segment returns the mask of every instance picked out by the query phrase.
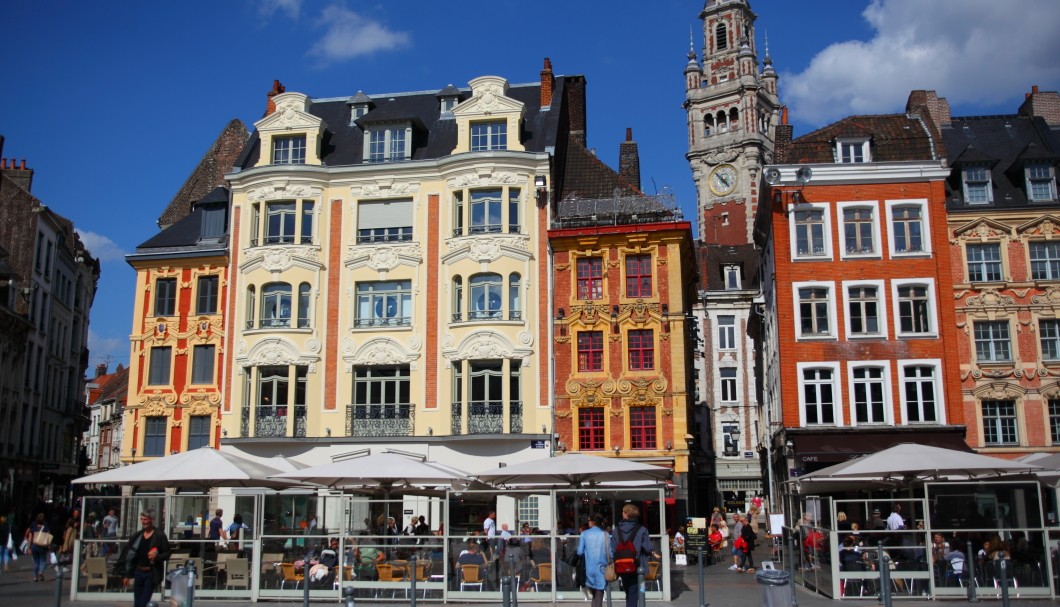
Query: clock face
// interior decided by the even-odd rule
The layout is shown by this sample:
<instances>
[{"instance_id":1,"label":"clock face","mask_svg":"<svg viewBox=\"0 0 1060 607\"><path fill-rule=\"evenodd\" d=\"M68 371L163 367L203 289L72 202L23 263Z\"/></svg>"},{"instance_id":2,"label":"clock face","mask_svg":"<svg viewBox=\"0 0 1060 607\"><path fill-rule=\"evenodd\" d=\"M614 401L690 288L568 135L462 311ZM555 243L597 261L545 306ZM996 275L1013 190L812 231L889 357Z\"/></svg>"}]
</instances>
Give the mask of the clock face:
<instances>
[{"instance_id":1,"label":"clock face","mask_svg":"<svg viewBox=\"0 0 1060 607\"><path fill-rule=\"evenodd\" d=\"M716 167L711 173L709 179L709 186L711 191L718 196L724 196L730 194L736 189L738 182L738 174L735 168L731 165L726 164Z\"/></svg>"}]
</instances>

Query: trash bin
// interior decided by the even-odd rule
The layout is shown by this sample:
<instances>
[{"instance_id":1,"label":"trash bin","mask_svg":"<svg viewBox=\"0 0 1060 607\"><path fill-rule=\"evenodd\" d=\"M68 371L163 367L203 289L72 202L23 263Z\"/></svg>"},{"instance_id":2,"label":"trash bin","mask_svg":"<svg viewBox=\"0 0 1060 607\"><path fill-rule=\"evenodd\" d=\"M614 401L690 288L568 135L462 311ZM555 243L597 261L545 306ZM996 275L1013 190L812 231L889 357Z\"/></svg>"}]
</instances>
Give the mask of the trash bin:
<instances>
[{"instance_id":1,"label":"trash bin","mask_svg":"<svg viewBox=\"0 0 1060 607\"><path fill-rule=\"evenodd\" d=\"M167 576L171 584L170 600L172 605L176 607L192 607L193 603L193 581L191 577L192 568L185 567L181 567L170 572Z\"/></svg>"},{"instance_id":2,"label":"trash bin","mask_svg":"<svg viewBox=\"0 0 1060 607\"><path fill-rule=\"evenodd\" d=\"M773 569L764 569L756 572L756 579L757 583L764 586L764 590L763 607L787 607L790 603L790 577L788 571Z\"/></svg>"}]
</instances>

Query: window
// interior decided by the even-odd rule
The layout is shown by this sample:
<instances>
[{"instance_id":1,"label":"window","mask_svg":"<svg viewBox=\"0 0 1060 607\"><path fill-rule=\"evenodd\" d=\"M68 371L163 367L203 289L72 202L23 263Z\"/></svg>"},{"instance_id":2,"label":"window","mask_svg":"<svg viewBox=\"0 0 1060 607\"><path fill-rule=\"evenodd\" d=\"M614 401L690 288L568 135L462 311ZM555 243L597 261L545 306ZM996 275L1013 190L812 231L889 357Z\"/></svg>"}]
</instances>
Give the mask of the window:
<instances>
[{"instance_id":1,"label":"window","mask_svg":"<svg viewBox=\"0 0 1060 607\"><path fill-rule=\"evenodd\" d=\"M932 288L927 285L896 285L898 306L897 306L899 334L928 334L933 333L933 305L931 299Z\"/></svg>"},{"instance_id":2,"label":"window","mask_svg":"<svg viewBox=\"0 0 1060 607\"><path fill-rule=\"evenodd\" d=\"M1060 320L1054 319L1041 319L1039 322L1039 333L1040 337L1042 358L1049 361L1060 361Z\"/></svg>"},{"instance_id":3,"label":"window","mask_svg":"<svg viewBox=\"0 0 1060 607\"><path fill-rule=\"evenodd\" d=\"M577 343L578 351L578 368L579 372L598 372L603 370L603 332L599 331L583 331L578 333Z\"/></svg>"},{"instance_id":4,"label":"window","mask_svg":"<svg viewBox=\"0 0 1060 607\"><path fill-rule=\"evenodd\" d=\"M1060 242L1030 242L1030 254L1032 278L1036 280L1060 280Z\"/></svg>"},{"instance_id":5,"label":"window","mask_svg":"<svg viewBox=\"0 0 1060 607\"><path fill-rule=\"evenodd\" d=\"M503 408L504 404L502 391L504 378L503 361L497 360L485 360L481 361L470 361L469 368L469 393L470 398L469 407L469 433L500 433L503 429Z\"/></svg>"},{"instance_id":6,"label":"window","mask_svg":"<svg viewBox=\"0 0 1060 607\"><path fill-rule=\"evenodd\" d=\"M167 418L164 416L150 416L145 419L144 442L143 456L147 457L161 457L165 455L166 438Z\"/></svg>"},{"instance_id":7,"label":"window","mask_svg":"<svg viewBox=\"0 0 1060 607\"><path fill-rule=\"evenodd\" d=\"M452 322L461 322L463 319L463 279L459 276L455 276L453 280L453 305Z\"/></svg>"},{"instance_id":8,"label":"window","mask_svg":"<svg viewBox=\"0 0 1060 607\"><path fill-rule=\"evenodd\" d=\"M796 257L816 257L827 256L825 213L823 209L816 208L812 209L800 210L794 212L795 223Z\"/></svg>"},{"instance_id":9,"label":"window","mask_svg":"<svg viewBox=\"0 0 1060 607\"><path fill-rule=\"evenodd\" d=\"M1053 174L1053 169L1050 165L1042 164L1033 164L1026 167L1026 178L1027 182L1026 186L1028 199L1032 201L1052 201L1057 199L1056 184Z\"/></svg>"},{"instance_id":10,"label":"window","mask_svg":"<svg viewBox=\"0 0 1060 607\"><path fill-rule=\"evenodd\" d=\"M798 300L800 337L815 337L832 336L832 331L830 321L830 289L825 287L804 287L796 289Z\"/></svg>"},{"instance_id":11,"label":"window","mask_svg":"<svg viewBox=\"0 0 1060 607\"><path fill-rule=\"evenodd\" d=\"M725 265L723 271L726 290L739 290L741 287L741 277L740 266L736 265Z\"/></svg>"},{"instance_id":12,"label":"window","mask_svg":"<svg viewBox=\"0 0 1060 607\"><path fill-rule=\"evenodd\" d=\"M411 292L411 280L399 281L358 282L356 287L357 295L357 306L355 322L355 327L409 326L411 322L412 309Z\"/></svg>"},{"instance_id":13,"label":"window","mask_svg":"<svg viewBox=\"0 0 1060 607\"><path fill-rule=\"evenodd\" d=\"M876 252L875 240L875 209L870 207L843 208L843 230L844 250L847 255L868 255Z\"/></svg>"},{"instance_id":14,"label":"window","mask_svg":"<svg viewBox=\"0 0 1060 607\"><path fill-rule=\"evenodd\" d=\"M736 349L735 327L735 316L727 315L718 316L718 350L732 350Z\"/></svg>"},{"instance_id":15,"label":"window","mask_svg":"<svg viewBox=\"0 0 1060 607\"><path fill-rule=\"evenodd\" d=\"M223 236L226 228L226 208L213 207L211 208L201 208L202 219L200 240L216 239Z\"/></svg>"},{"instance_id":16,"label":"window","mask_svg":"<svg viewBox=\"0 0 1060 607\"><path fill-rule=\"evenodd\" d=\"M196 313L202 315L217 313L218 290L219 277L215 275L213 276L202 276L197 279L197 300Z\"/></svg>"},{"instance_id":17,"label":"window","mask_svg":"<svg viewBox=\"0 0 1060 607\"><path fill-rule=\"evenodd\" d=\"M655 407L648 406L646 407L630 407L629 411L630 427L630 448L634 450L656 449L656 420Z\"/></svg>"},{"instance_id":18,"label":"window","mask_svg":"<svg viewBox=\"0 0 1060 607\"><path fill-rule=\"evenodd\" d=\"M835 425L835 389L834 380L835 370L831 368L803 368L800 377L802 382L803 416L806 425Z\"/></svg>"},{"instance_id":19,"label":"window","mask_svg":"<svg viewBox=\"0 0 1060 607\"><path fill-rule=\"evenodd\" d=\"M880 311L879 288L875 286L853 286L847 288L847 300L849 331L850 335L860 337L881 335L880 320Z\"/></svg>"},{"instance_id":20,"label":"window","mask_svg":"<svg viewBox=\"0 0 1060 607\"><path fill-rule=\"evenodd\" d=\"M313 240L313 229L314 203L311 201L303 201L301 217L300 244L312 244Z\"/></svg>"},{"instance_id":21,"label":"window","mask_svg":"<svg viewBox=\"0 0 1060 607\"><path fill-rule=\"evenodd\" d=\"M982 400L981 405L984 444L988 446L1011 445L1018 444L1016 409L1014 400Z\"/></svg>"},{"instance_id":22,"label":"window","mask_svg":"<svg viewBox=\"0 0 1060 607\"><path fill-rule=\"evenodd\" d=\"M353 420L353 434L360 436L406 434L410 431L411 399L410 369L408 365L397 366L374 366L356 367L354 371Z\"/></svg>"},{"instance_id":23,"label":"window","mask_svg":"<svg viewBox=\"0 0 1060 607\"><path fill-rule=\"evenodd\" d=\"M738 401L737 392L737 368L723 368L719 370L720 376L720 401L730 403Z\"/></svg>"},{"instance_id":24,"label":"window","mask_svg":"<svg viewBox=\"0 0 1060 607\"><path fill-rule=\"evenodd\" d=\"M628 255L625 260L626 264L626 296L630 298L646 298L651 297L652 291L652 274L651 255Z\"/></svg>"},{"instance_id":25,"label":"window","mask_svg":"<svg viewBox=\"0 0 1060 607\"><path fill-rule=\"evenodd\" d=\"M509 277L509 320L522 320L521 309L521 282L519 273L512 273Z\"/></svg>"},{"instance_id":26,"label":"window","mask_svg":"<svg viewBox=\"0 0 1060 607\"><path fill-rule=\"evenodd\" d=\"M469 320L502 319L503 283L501 275L489 273L472 276L469 281L471 298L470 303Z\"/></svg>"},{"instance_id":27,"label":"window","mask_svg":"<svg viewBox=\"0 0 1060 607\"><path fill-rule=\"evenodd\" d=\"M292 296L291 286L285 283L273 283L265 285L262 290L261 328L291 327Z\"/></svg>"},{"instance_id":28,"label":"window","mask_svg":"<svg viewBox=\"0 0 1060 607\"><path fill-rule=\"evenodd\" d=\"M366 160L371 163L401 161L410 157L407 141L411 128L404 126L384 128L373 128L368 131Z\"/></svg>"},{"instance_id":29,"label":"window","mask_svg":"<svg viewBox=\"0 0 1060 607\"><path fill-rule=\"evenodd\" d=\"M207 415L201 415L199 416L191 416L188 428L188 443L187 448L189 451L198 448L210 446L211 422L211 416Z\"/></svg>"},{"instance_id":30,"label":"window","mask_svg":"<svg viewBox=\"0 0 1060 607\"><path fill-rule=\"evenodd\" d=\"M1051 443L1055 445L1060 443L1060 399L1048 399L1048 408L1050 435Z\"/></svg>"},{"instance_id":31,"label":"window","mask_svg":"<svg viewBox=\"0 0 1060 607\"><path fill-rule=\"evenodd\" d=\"M654 351L653 330L630 330L628 334L628 348L629 366L630 370L654 370Z\"/></svg>"},{"instance_id":32,"label":"window","mask_svg":"<svg viewBox=\"0 0 1060 607\"><path fill-rule=\"evenodd\" d=\"M1007 321L986 321L974 323L974 334L977 362L1011 362L1009 336L1009 327Z\"/></svg>"},{"instance_id":33,"label":"window","mask_svg":"<svg viewBox=\"0 0 1060 607\"><path fill-rule=\"evenodd\" d=\"M470 152L480 151L503 150L507 149L507 122L502 120L500 121L478 122L471 124L471 141Z\"/></svg>"},{"instance_id":34,"label":"window","mask_svg":"<svg viewBox=\"0 0 1060 607\"><path fill-rule=\"evenodd\" d=\"M963 183L965 202L969 204L985 204L992 201L992 192L990 172L986 167L970 167L963 170Z\"/></svg>"},{"instance_id":35,"label":"window","mask_svg":"<svg viewBox=\"0 0 1060 607\"><path fill-rule=\"evenodd\" d=\"M936 386L937 367L929 365L909 365L903 367L901 380L905 403L906 422L911 423L934 423L938 421L937 409L936 404L938 400Z\"/></svg>"},{"instance_id":36,"label":"window","mask_svg":"<svg viewBox=\"0 0 1060 607\"><path fill-rule=\"evenodd\" d=\"M604 408L580 408L578 414L578 430L579 450L584 451L596 451L603 450L605 446L604 437Z\"/></svg>"},{"instance_id":37,"label":"window","mask_svg":"<svg viewBox=\"0 0 1060 607\"><path fill-rule=\"evenodd\" d=\"M603 288L602 279L602 259L599 257L585 257L578 258L576 266L577 286L577 298L583 300L598 300L602 299Z\"/></svg>"},{"instance_id":38,"label":"window","mask_svg":"<svg viewBox=\"0 0 1060 607\"><path fill-rule=\"evenodd\" d=\"M471 234L494 233L500 233L502 229L501 205L502 201L502 190L476 190L471 192Z\"/></svg>"},{"instance_id":39,"label":"window","mask_svg":"<svg viewBox=\"0 0 1060 607\"><path fill-rule=\"evenodd\" d=\"M255 417L255 437L288 437L287 419L293 411L295 421L294 436L306 436L306 390L308 374L308 366L264 366L258 368L258 400ZM294 379L293 391L291 387L292 368Z\"/></svg>"},{"instance_id":40,"label":"window","mask_svg":"<svg viewBox=\"0 0 1060 607\"><path fill-rule=\"evenodd\" d=\"M245 303L246 321L246 329L252 329L255 327L255 313L257 304L256 293L256 287L253 285L249 285L247 289L247 294Z\"/></svg>"},{"instance_id":41,"label":"window","mask_svg":"<svg viewBox=\"0 0 1060 607\"><path fill-rule=\"evenodd\" d=\"M413 236L413 199L404 199L370 202L362 202L358 204L358 244L365 244L412 241Z\"/></svg>"},{"instance_id":42,"label":"window","mask_svg":"<svg viewBox=\"0 0 1060 607\"><path fill-rule=\"evenodd\" d=\"M148 381L148 385L156 386L159 385L166 385L170 384L172 349L170 346L151 347L150 354Z\"/></svg>"},{"instance_id":43,"label":"window","mask_svg":"<svg viewBox=\"0 0 1060 607\"><path fill-rule=\"evenodd\" d=\"M191 384L212 384L214 380L215 354L215 345L196 345L193 347L192 376Z\"/></svg>"},{"instance_id":44,"label":"window","mask_svg":"<svg viewBox=\"0 0 1060 607\"><path fill-rule=\"evenodd\" d=\"M304 135L288 137L273 137L273 159L272 164L305 164L306 143L306 139Z\"/></svg>"},{"instance_id":45,"label":"window","mask_svg":"<svg viewBox=\"0 0 1060 607\"><path fill-rule=\"evenodd\" d=\"M520 190L517 188L510 188L508 192L508 233L517 234L520 232Z\"/></svg>"},{"instance_id":46,"label":"window","mask_svg":"<svg viewBox=\"0 0 1060 607\"><path fill-rule=\"evenodd\" d=\"M966 249L969 282L994 282L1002 280L1002 274L1001 251L999 243L985 243L981 244L967 244Z\"/></svg>"},{"instance_id":47,"label":"window","mask_svg":"<svg viewBox=\"0 0 1060 607\"><path fill-rule=\"evenodd\" d=\"M878 424L887 422L886 409L885 368L880 366L859 366L851 369L851 377L853 408L853 418L857 424Z\"/></svg>"},{"instance_id":48,"label":"window","mask_svg":"<svg viewBox=\"0 0 1060 607\"><path fill-rule=\"evenodd\" d=\"M866 138L859 140L839 140L836 144L836 163L862 163L871 162L870 143Z\"/></svg>"},{"instance_id":49,"label":"window","mask_svg":"<svg viewBox=\"0 0 1060 607\"><path fill-rule=\"evenodd\" d=\"M723 423L721 431L724 444L723 451L723 455L728 456L735 456L739 455L739 427L737 423Z\"/></svg>"},{"instance_id":50,"label":"window","mask_svg":"<svg viewBox=\"0 0 1060 607\"><path fill-rule=\"evenodd\" d=\"M177 283L176 278L161 278L156 280L155 291L155 316L171 316L175 315L176 294Z\"/></svg>"},{"instance_id":51,"label":"window","mask_svg":"<svg viewBox=\"0 0 1060 607\"><path fill-rule=\"evenodd\" d=\"M715 30L715 36L716 50L721 51L728 49L727 28L726 23L719 23Z\"/></svg>"},{"instance_id":52,"label":"window","mask_svg":"<svg viewBox=\"0 0 1060 607\"><path fill-rule=\"evenodd\" d=\"M308 283L303 282L299 285L298 304L298 311L297 324L298 328L310 328L310 310L311 288Z\"/></svg>"},{"instance_id":53,"label":"window","mask_svg":"<svg viewBox=\"0 0 1060 607\"><path fill-rule=\"evenodd\" d=\"M894 255L922 253L926 251L926 231L923 219L923 206L903 204L891 206L892 228L892 235L891 244Z\"/></svg>"},{"instance_id":54,"label":"window","mask_svg":"<svg viewBox=\"0 0 1060 607\"><path fill-rule=\"evenodd\" d=\"M291 244L295 243L296 203L292 201L269 203L266 207L266 221L265 244Z\"/></svg>"}]
</instances>

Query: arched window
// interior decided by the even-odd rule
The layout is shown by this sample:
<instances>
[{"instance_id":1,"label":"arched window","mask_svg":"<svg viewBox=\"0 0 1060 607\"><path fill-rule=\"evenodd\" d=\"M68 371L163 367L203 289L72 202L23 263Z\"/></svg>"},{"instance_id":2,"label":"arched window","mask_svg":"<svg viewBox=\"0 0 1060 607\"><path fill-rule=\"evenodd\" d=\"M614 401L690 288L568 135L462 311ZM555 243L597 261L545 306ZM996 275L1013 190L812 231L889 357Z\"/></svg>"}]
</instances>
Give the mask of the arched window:
<instances>
[{"instance_id":1,"label":"arched window","mask_svg":"<svg viewBox=\"0 0 1060 607\"><path fill-rule=\"evenodd\" d=\"M728 122L726 115L724 111L719 111L716 116L717 131L720 133L728 132L729 127Z\"/></svg>"},{"instance_id":2,"label":"arched window","mask_svg":"<svg viewBox=\"0 0 1060 607\"><path fill-rule=\"evenodd\" d=\"M261 328L272 327L290 327L292 297L291 286L286 283L269 283L262 288L261 322Z\"/></svg>"},{"instance_id":3,"label":"arched window","mask_svg":"<svg viewBox=\"0 0 1060 607\"><path fill-rule=\"evenodd\" d=\"M503 298L502 294L503 280L500 274L487 273L473 276L470 280L471 295L469 320L501 319L502 315L502 304Z\"/></svg>"},{"instance_id":4,"label":"arched window","mask_svg":"<svg viewBox=\"0 0 1060 607\"><path fill-rule=\"evenodd\" d=\"M704 126L703 135L708 138L712 133L715 126L715 122L713 114L707 114L704 118Z\"/></svg>"},{"instance_id":5,"label":"arched window","mask_svg":"<svg viewBox=\"0 0 1060 607\"><path fill-rule=\"evenodd\" d=\"M737 108L732 108L729 112L729 118L728 116L730 130L735 130L740 128L739 117L739 112Z\"/></svg>"},{"instance_id":6,"label":"arched window","mask_svg":"<svg viewBox=\"0 0 1060 607\"><path fill-rule=\"evenodd\" d=\"M511 273L509 277L509 320L522 320L521 309L520 284L520 275L517 273Z\"/></svg>"},{"instance_id":7,"label":"arched window","mask_svg":"<svg viewBox=\"0 0 1060 607\"><path fill-rule=\"evenodd\" d=\"M720 51L728 49L727 38L727 27L725 23L721 23L716 26L715 34L716 50Z\"/></svg>"},{"instance_id":8,"label":"arched window","mask_svg":"<svg viewBox=\"0 0 1060 607\"><path fill-rule=\"evenodd\" d=\"M461 322L463 319L463 281L461 276L455 276L453 280L453 309L452 316L453 322Z\"/></svg>"},{"instance_id":9,"label":"arched window","mask_svg":"<svg viewBox=\"0 0 1060 607\"><path fill-rule=\"evenodd\" d=\"M298 328L310 328L310 318L309 314L310 304L310 297L311 289L309 283L304 282L299 285L298 308Z\"/></svg>"},{"instance_id":10,"label":"arched window","mask_svg":"<svg viewBox=\"0 0 1060 607\"><path fill-rule=\"evenodd\" d=\"M250 285L247 289L246 310L246 329L252 329L255 325L255 307L257 303L256 294L256 289L254 285Z\"/></svg>"}]
</instances>

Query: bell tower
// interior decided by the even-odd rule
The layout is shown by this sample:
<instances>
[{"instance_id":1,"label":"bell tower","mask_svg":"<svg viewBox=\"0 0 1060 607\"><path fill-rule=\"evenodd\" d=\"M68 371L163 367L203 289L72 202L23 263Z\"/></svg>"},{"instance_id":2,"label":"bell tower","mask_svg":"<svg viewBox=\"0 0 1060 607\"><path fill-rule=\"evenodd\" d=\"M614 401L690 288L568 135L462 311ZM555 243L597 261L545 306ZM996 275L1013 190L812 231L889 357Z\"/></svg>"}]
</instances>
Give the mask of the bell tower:
<instances>
[{"instance_id":1,"label":"bell tower","mask_svg":"<svg viewBox=\"0 0 1060 607\"><path fill-rule=\"evenodd\" d=\"M772 161L774 129L778 117L777 76L773 69L767 43L762 69L759 69L754 28L755 17L748 0L706 0L699 17L703 23L703 44L700 61L691 47L685 69L688 142L688 158L697 190L699 240L712 244L742 244L751 242L754 217L757 208L761 167Z\"/></svg>"}]
</instances>

